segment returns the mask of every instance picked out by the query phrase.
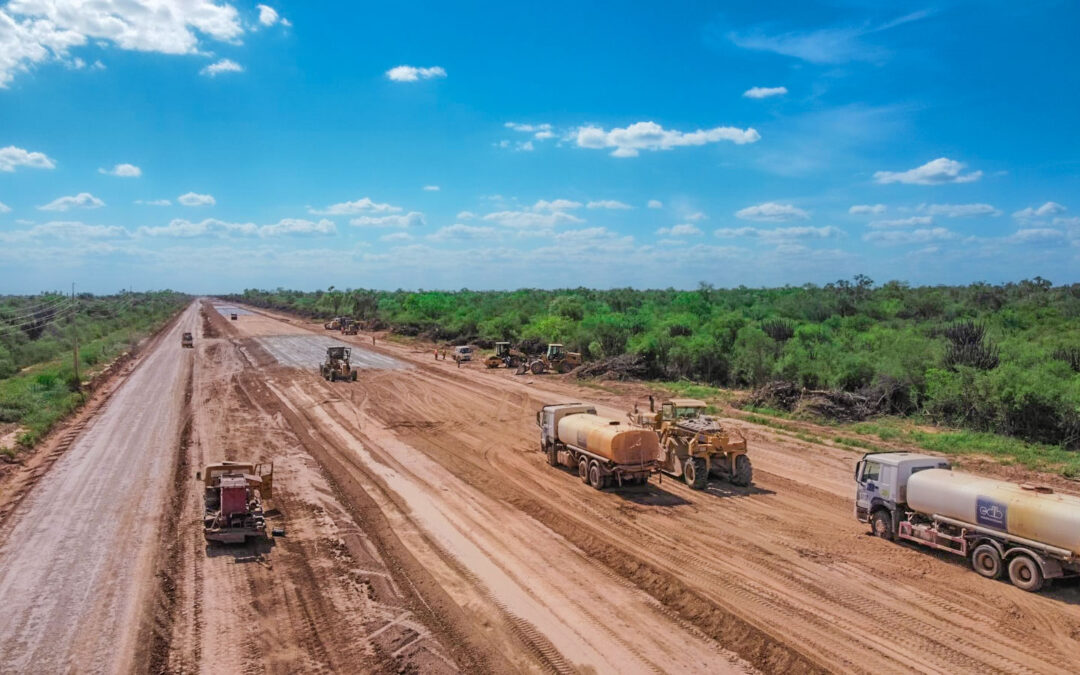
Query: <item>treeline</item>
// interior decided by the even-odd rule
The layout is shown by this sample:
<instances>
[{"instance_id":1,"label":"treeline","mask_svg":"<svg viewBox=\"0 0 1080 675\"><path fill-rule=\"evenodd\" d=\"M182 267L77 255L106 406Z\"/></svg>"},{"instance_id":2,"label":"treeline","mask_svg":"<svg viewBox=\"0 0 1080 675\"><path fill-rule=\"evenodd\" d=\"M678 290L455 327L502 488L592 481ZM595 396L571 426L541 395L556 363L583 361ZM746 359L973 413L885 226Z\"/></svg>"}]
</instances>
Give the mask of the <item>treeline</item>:
<instances>
[{"instance_id":1,"label":"treeline","mask_svg":"<svg viewBox=\"0 0 1080 675\"><path fill-rule=\"evenodd\" d=\"M19 441L23 446L30 446L61 417L78 406L81 401L74 378L73 359L74 338L78 337L80 376L84 377L96 367L107 363L123 352L132 349L139 340L155 330L189 302L190 296L170 291L141 293L128 293L106 296L83 294L73 297L60 293L46 293L33 296L0 296L0 425L14 423L26 429Z\"/></svg>"},{"instance_id":2,"label":"treeline","mask_svg":"<svg viewBox=\"0 0 1080 675\"><path fill-rule=\"evenodd\" d=\"M561 342L592 360L629 353L642 356L653 378L694 380L725 387L754 387L780 379L811 389L833 389L862 393L880 404L878 408L897 415L923 415L934 421L1076 448L1080 440L1080 284L1056 286L1041 278L999 285L913 287L894 281L878 286L865 275L820 286L718 289L704 282L695 291L618 289L605 291L585 289L473 292L337 290L313 292L248 290L232 299L313 317L347 315L384 324L396 332L452 342L485 345L506 339L536 351L549 342Z\"/></svg>"}]
</instances>

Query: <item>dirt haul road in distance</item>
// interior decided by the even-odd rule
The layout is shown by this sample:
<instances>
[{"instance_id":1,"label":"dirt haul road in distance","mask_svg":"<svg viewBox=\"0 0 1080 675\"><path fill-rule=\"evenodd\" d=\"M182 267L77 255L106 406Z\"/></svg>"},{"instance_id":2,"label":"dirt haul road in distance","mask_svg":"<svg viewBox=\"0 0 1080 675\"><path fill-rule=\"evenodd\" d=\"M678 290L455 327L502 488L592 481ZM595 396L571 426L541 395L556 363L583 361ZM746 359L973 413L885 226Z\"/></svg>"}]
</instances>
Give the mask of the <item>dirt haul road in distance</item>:
<instances>
[{"instance_id":1,"label":"dirt haul road in distance","mask_svg":"<svg viewBox=\"0 0 1080 675\"><path fill-rule=\"evenodd\" d=\"M193 304L151 345L138 366L100 412L5 521L0 537L0 672L124 672L144 669L150 658L147 648L153 641L149 629L158 588L154 576L183 422L186 388L190 383L192 354L180 348L180 334L196 327L197 309Z\"/></svg>"},{"instance_id":2,"label":"dirt haul road in distance","mask_svg":"<svg viewBox=\"0 0 1080 675\"><path fill-rule=\"evenodd\" d=\"M269 385L334 448L339 471L355 475L390 520L406 548L489 639L486 644L522 668L529 666L498 636L510 633L546 666L561 669L696 671L752 667L765 671L924 672L1075 672L1080 655L1080 585L1063 581L1034 595L975 575L962 559L875 539L853 517L851 473L859 454L784 437L764 427L737 422L750 436L756 484L743 490L717 481L699 493L674 480L615 492L596 492L570 472L548 467L539 449L535 413L542 404L574 400L596 402L605 414L621 418L635 398L577 384L564 377L516 377L507 371L433 360L432 350L381 342L372 349L369 335L343 337L296 319L258 312L233 326L250 349L278 362L259 342L280 334L326 336L405 362L408 368L362 370L358 383L330 383L280 364L264 369ZM717 650L707 665L701 662L708 650Z\"/></svg>"}]
</instances>

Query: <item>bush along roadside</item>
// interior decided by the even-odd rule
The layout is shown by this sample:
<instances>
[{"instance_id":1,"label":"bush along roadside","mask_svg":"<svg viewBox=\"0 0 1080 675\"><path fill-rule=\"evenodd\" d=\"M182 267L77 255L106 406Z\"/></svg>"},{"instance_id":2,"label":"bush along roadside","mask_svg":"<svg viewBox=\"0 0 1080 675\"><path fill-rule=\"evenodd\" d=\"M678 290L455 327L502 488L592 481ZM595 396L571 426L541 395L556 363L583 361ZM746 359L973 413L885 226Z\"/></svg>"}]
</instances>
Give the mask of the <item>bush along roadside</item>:
<instances>
[{"instance_id":1,"label":"bush along roadside","mask_svg":"<svg viewBox=\"0 0 1080 675\"><path fill-rule=\"evenodd\" d=\"M61 420L75 411L85 402L84 383L102 373L125 354L133 351L141 340L157 331L190 302L190 296L168 291L108 296L79 295L75 301L55 295L34 296L0 296L0 440L0 453L12 460L19 451L32 447ZM77 333L79 341L79 382L75 380L72 341Z\"/></svg>"}]
</instances>

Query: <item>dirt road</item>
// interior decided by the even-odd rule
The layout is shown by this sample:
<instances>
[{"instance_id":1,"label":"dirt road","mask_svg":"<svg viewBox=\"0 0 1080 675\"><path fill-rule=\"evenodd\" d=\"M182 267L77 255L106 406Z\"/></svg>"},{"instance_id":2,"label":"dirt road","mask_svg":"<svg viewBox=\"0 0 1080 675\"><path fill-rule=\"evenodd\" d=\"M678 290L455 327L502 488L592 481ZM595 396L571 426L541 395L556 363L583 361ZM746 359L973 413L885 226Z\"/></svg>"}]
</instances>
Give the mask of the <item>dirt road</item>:
<instances>
[{"instance_id":1,"label":"dirt road","mask_svg":"<svg viewBox=\"0 0 1080 675\"><path fill-rule=\"evenodd\" d=\"M643 488L596 492L568 471L550 468L539 451L534 413L542 404L583 399L620 418L646 390L639 385L617 388L584 386L560 376L516 377L507 371L434 360L430 350L332 333L300 320L207 302L184 315L185 331L199 324L194 358L166 340L149 358L13 516L0 547L0 605L16 609L0 616L0 669L128 671L142 665L169 672L957 672L1071 672L1080 658L1080 584L1063 582L1036 596L977 576L960 561L872 538L853 518L850 490L854 454L736 421L750 438L756 484L746 489L715 481L699 493L670 478ZM207 547L201 536L201 489L192 476L197 466L224 458L274 462L273 527L285 527L288 536L242 547ZM107 517L139 531L138 544L119 545L130 533L71 503L105 503L126 462L139 462L139 488L125 493ZM328 344L350 344L360 381L328 383L315 370ZM72 541L56 537L66 526L82 533ZM183 401L190 371L190 405Z\"/></svg>"},{"instance_id":2,"label":"dirt road","mask_svg":"<svg viewBox=\"0 0 1080 675\"><path fill-rule=\"evenodd\" d=\"M190 384L192 354L179 346L181 332L194 329L198 312L194 306L185 311L115 394L106 409L96 417L6 521L0 547L0 672L122 672L134 670L145 657L150 634L138 628L147 624L146 613L153 611L156 588L154 573L159 537L173 476L185 408L185 387Z\"/></svg>"}]
</instances>

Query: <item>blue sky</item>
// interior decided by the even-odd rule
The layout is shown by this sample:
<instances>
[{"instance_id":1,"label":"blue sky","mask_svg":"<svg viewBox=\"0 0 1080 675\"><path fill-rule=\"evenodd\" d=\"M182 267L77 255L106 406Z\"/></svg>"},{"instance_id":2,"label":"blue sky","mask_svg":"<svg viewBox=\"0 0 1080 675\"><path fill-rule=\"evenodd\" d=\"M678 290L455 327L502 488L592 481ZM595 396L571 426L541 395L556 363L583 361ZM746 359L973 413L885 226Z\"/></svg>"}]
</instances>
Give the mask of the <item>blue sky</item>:
<instances>
[{"instance_id":1,"label":"blue sky","mask_svg":"<svg viewBox=\"0 0 1080 675\"><path fill-rule=\"evenodd\" d=\"M250 3L209 0L149 0L10 0L0 4L0 292L30 292L69 285L101 293L131 286L209 292L261 287L489 288L591 286L680 287L822 283L860 273L919 284L1014 280L1040 275L1057 283L1080 282L1080 85L1075 2L827 3L548 3L536 10L481 3Z\"/></svg>"}]
</instances>

